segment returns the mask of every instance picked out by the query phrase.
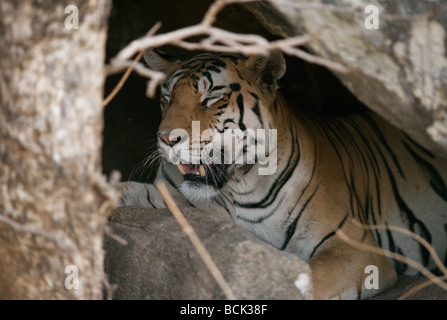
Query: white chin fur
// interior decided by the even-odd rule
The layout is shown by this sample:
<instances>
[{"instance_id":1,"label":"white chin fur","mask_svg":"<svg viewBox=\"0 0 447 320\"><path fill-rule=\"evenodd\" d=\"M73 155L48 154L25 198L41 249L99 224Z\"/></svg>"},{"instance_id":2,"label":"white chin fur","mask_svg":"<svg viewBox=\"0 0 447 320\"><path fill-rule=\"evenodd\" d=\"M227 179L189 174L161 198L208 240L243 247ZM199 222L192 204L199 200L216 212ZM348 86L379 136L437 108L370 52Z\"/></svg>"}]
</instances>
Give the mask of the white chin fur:
<instances>
[{"instance_id":1,"label":"white chin fur","mask_svg":"<svg viewBox=\"0 0 447 320\"><path fill-rule=\"evenodd\" d=\"M220 193L218 189L209 185L201 184L200 185L196 182L188 181L184 181L179 188L180 193L188 200L191 202L207 202Z\"/></svg>"}]
</instances>

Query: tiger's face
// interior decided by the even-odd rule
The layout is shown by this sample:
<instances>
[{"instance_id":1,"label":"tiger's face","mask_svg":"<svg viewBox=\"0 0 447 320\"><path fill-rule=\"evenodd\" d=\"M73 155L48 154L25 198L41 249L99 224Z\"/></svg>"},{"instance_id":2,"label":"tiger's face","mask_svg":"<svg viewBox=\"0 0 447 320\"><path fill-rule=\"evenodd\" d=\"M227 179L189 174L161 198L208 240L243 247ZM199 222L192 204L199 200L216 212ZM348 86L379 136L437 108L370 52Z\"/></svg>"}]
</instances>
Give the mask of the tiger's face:
<instances>
[{"instance_id":1,"label":"tiger's face","mask_svg":"<svg viewBox=\"0 0 447 320\"><path fill-rule=\"evenodd\" d=\"M154 53L144 56L149 65L166 66L170 69L168 81L161 87L161 98L162 120L158 132L158 151L165 161L177 166L184 179L179 191L189 200L209 199L219 194L221 190L237 173L239 169L246 170L260 162L266 162L276 148L276 142L271 136L272 123L271 114L276 94L276 82L285 71L284 59L280 53L267 58L261 57L244 58L236 55L218 54L201 54L183 63L172 66L165 61L154 63Z\"/></svg>"}]
</instances>

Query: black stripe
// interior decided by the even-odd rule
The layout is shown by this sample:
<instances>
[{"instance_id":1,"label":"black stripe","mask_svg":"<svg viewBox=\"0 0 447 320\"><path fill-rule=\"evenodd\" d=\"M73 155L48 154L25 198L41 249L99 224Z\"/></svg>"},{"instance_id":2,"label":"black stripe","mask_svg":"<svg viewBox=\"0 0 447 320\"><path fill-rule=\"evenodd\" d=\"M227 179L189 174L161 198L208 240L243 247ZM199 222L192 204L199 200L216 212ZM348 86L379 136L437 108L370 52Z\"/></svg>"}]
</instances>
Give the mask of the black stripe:
<instances>
[{"instance_id":1,"label":"black stripe","mask_svg":"<svg viewBox=\"0 0 447 320\"><path fill-rule=\"evenodd\" d=\"M318 185L316 188L309 198L308 198L300 209L296 216L292 221L287 228L286 233L286 237L284 242L280 250L284 250L287 246L290 240L295 232L297 224L298 221L301 216L302 213L305 209L316 193L318 189Z\"/></svg>"},{"instance_id":2,"label":"black stripe","mask_svg":"<svg viewBox=\"0 0 447 320\"><path fill-rule=\"evenodd\" d=\"M257 100L259 100L259 96L256 94L250 91L249 90L249 94L253 96L251 97L253 97Z\"/></svg>"},{"instance_id":3,"label":"black stripe","mask_svg":"<svg viewBox=\"0 0 447 320\"><path fill-rule=\"evenodd\" d=\"M404 214L408 221L410 231L414 232L418 234L422 237L430 244L432 238L430 233L426 226L418 219L416 217L412 211L404 201L399 193L396 181L390 168L383 154L378 146L376 146L379 153L382 158L384 164L388 174L389 179L393 192L394 198L401 213ZM430 255L427 249L421 244L417 242L423 265L425 266L428 264ZM419 232L416 231L416 228L419 228Z\"/></svg>"},{"instance_id":4,"label":"black stripe","mask_svg":"<svg viewBox=\"0 0 447 320\"><path fill-rule=\"evenodd\" d=\"M407 133L402 132L403 134L409 142L410 142L422 152L428 156L433 159L435 158L434 154L414 141L411 137L406 134Z\"/></svg>"},{"instance_id":5,"label":"black stripe","mask_svg":"<svg viewBox=\"0 0 447 320\"><path fill-rule=\"evenodd\" d=\"M236 218L246 222L247 222L255 224L261 223L266 219L270 217L276 213L277 211L277 210L283 201L285 197L284 195L276 204L275 206L270 212L263 216L256 219L249 219L239 216Z\"/></svg>"},{"instance_id":6,"label":"black stripe","mask_svg":"<svg viewBox=\"0 0 447 320\"><path fill-rule=\"evenodd\" d=\"M218 73L222 72L221 71L220 69L214 66L209 66L205 68L207 69L205 70L212 71Z\"/></svg>"},{"instance_id":7,"label":"black stripe","mask_svg":"<svg viewBox=\"0 0 447 320\"><path fill-rule=\"evenodd\" d=\"M210 92L218 90L225 88L225 86L221 86L223 85L219 86L215 86L211 88L210 88L209 92Z\"/></svg>"},{"instance_id":8,"label":"black stripe","mask_svg":"<svg viewBox=\"0 0 447 320\"><path fill-rule=\"evenodd\" d=\"M149 189L146 189L146 197L150 205L154 208L156 208L156 207L152 202L150 198L150 194Z\"/></svg>"},{"instance_id":9,"label":"black stripe","mask_svg":"<svg viewBox=\"0 0 447 320\"><path fill-rule=\"evenodd\" d=\"M246 129L246 127L244 123L243 124L244 110L244 105L243 98L242 94L239 94L237 98L237 104L240 112L240 116L238 124L239 128L243 131L247 130Z\"/></svg>"},{"instance_id":10,"label":"black stripe","mask_svg":"<svg viewBox=\"0 0 447 320\"><path fill-rule=\"evenodd\" d=\"M357 290L357 297L354 299L352 300L361 300L361 290L362 284L360 283L358 284L360 288L358 289Z\"/></svg>"},{"instance_id":11,"label":"black stripe","mask_svg":"<svg viewBox=\"0 0 447 320\"><path fill-rule=\"evenodd\" d=\"M228 103L222 105L218 107L216 108L220 110L223 109L224 109L228 107Z\"/></svg>"},{"instance_id":12,"label":"black stripe","mask_svg":"<svg viewBox=\"0 0 447 320\"><path fill-rule=\"evenodd\" d=\"M373 130L376 135L391 157L397 169L402 177L406 177L405 176L397 158L397 157L387 142L382 132L373 118L366 114L365 113L364 118L368 123Z\"/></svg>"},{"instance_id":13,"label":"black stripe","mask_svg":"<svg viewBox=\"0 0 447 320\"><path fill-rule=\"evenodd\" d=\"M212 61L212 64L215 66L219 67L224 68L226 67L226 63L225 62L221 60L216 59Z\"/></svg>"},{"instance_id":14,"label":"black stripe","mask_svg":"<svg viewBox=\"0 0 447 320\"><path fill-rule=\"evenodd\" d=\"M277 97L274 101L273 106L274 104L274 110L276 114L278 110L278 105L279 105Z\"/></svg>"},{"instance_id":15,"label":"black stripe","mask_svg":"<svg viewBox=\"0 0 447 320\"><path fill-rule=\"evenodd\" d=\"M350 199L349 203L350 207L350 212L354 213L353 195L358 196L352 186L349 182L347 173L345 167L346 157L342 156L341 151L337 145L336 142L343 148L348 159L348 168L353 168L353 161L350 150L345 143L345 137L340 137L337 130L334 129L335 126L341 124L334 118L331 119L334 120L330 123L326 122L327 126L320 126L326 135L336 154L343 173L343 178L347 188L348 188L349 192ZM352 172L350 175L352 181ZM359 201L358 197L356 201ZM335 142L333 138L335 138Z\"/></svg>"},{"instance_id":16,"label":"black stripe","mask_svg":"<svg viewBox=\"0 0 447 320\"><path fill-rule=\"evenodd\" d=\"M444 258L444 265L447 266L447 250L446 250ZM447 224L444 224L444 233L447 237Z\"/></svg>"},{"instance_id":17,"label":"black stripe","mask_svg":"<svg viewBox=\"0 0 447 320\"><path fill-rule=\"evenodd\" d=\"M237 64L238 62L238 57L235 56L230 54L218 53L219 57L223 58L227 58L231 60L233 63ZM216 62L223 63L224 63L224 62L220 60L216 60Z\"/></svg>"},{"instance_id":18,"label":"black stripe","mask_svg":"<svg viewBox=\"0 0 447 320\"><path fill-rule=\"evenodd\" d=\"M210 87L213 87L214 86L212 77L210 73L208 72L203 72L202 75L205 76L208 80L210 84Z\"/></svg>"},{"instance_id":19,"label":"black stripe","mask_svg":"<svg viewBox=\"0 0 447 320\"><path fill-rule=\"evenodd\" d=\"M229 85L230 89L236 92L241 90L241 87L239 83L233 83Z\"/></svg>"},{"instance_id":20,"label":"black stripe","mask_svg":"<svg viewBox=\"0 0 447 320\"><path fill-rule=\"evenodd\" d=\"M259 122L259 123L263 125L263 122L261 116L260 109L258 103L259 102L256 102L252 109L252 110L257 117Z\"/></svg>"},{"instance_id":21,"label":"black stripe","mask_svg":"<svg viewBox=\"0 0 447 320\"><path fill-rule=\"evenodd\" d=\"M431 163L424 159L413 150L405 141L401 141L407 150L413 158L427 173L429 177L430 184L432 188L443 200L447 202L447 189L446 185L444 181L437 170Z\"/></svg>"},{"instance_id":22,"label":"black stripe","mask_svg":"<svg viewBox=\"0 0 447 320\"><path fill-rule=\"evenodd\" d=\"M202 102L202 106L207 107L207 105L208 101L212 98L205 98Z\"/></svg>"},{"instance_id":23,"label":"black stripe","mask_svg":"<svg viewBox=\"0 0 447 320\"><path fill-rule=\"evenodd\" d=\"M290 128L292 139L291 152L286 166L281 172L270 188L265 197L261 201L257 202L242 203L235 201L234 205L243 208L265 208L271 205L276 199L279 193L283 187L292 176L300 160L299 140L292 128Z\"/></svg>"},{"instance_id":24,"label":"black stripe","mask_svg":"<svg viewBox=\"0 0 447 320\"><path fill-rule=\"evenodd\" d=\"M345 216L334 231L331 232L322 238L319 243L315 246L309 258L309 260L312 258L320 246L324 244L325 240L326 241L335 235L337 230L341 229L344 224L346 221L349 215L349 213L348 212Z\"/></svg>"},{"instance_id":25,"label":"black stripe","mask_svg":"<svg viewBox=\"0 0 447 320\"><path fill-rule=\"evenodd\" d=\"M387 236L389 244L389 249L391 252L395 252L400 254L401 256L402 254L402 250L398 247L396 247L391 231L387 228L386 231ZM397 260L391 259L396 270L397 274L402 274L408 269L408 265L407 264ZM388 224L385 225L388 226Z\"/></svg>"},{"instance_id":26,"label":"black stripe","mask_svg":"<svg viewBox=\"0 0 447 320\"><path fill-rule=\"evenodd\" d=\"M375 226L382 215L381 201L380 178L381 173L379 163L374 151L372 147L370 142L363 133L364 129L360 128L359 124L352 119L347 117L347 121L356 132L358 136L363 142L364 145L367 149L367 155L369 166L367 166L367 172L372 172L374 180L375 191L374 195L376 196L376 209L374 209L374 204L373 200L368 197L366 198L365 215L366 221L371 222ZM374 232L376 240L381 248L382 246L382 242L381 235L378 229L375 229ZM369 193L369 184L368 189L367 196ZM377 214L378 220L376 217Z\"/></svg>"},{"instance_id":27,"label":"black stripe","mask_svg":"<svg viewBox=\"0 0 447 320\"><path fill-rule=\"evenodd\" d=\"M235 124L235 123L234 119L226 119L223 124L226 125L226 124L231 122L231 123Z\"/></svg>"}]
</instances>

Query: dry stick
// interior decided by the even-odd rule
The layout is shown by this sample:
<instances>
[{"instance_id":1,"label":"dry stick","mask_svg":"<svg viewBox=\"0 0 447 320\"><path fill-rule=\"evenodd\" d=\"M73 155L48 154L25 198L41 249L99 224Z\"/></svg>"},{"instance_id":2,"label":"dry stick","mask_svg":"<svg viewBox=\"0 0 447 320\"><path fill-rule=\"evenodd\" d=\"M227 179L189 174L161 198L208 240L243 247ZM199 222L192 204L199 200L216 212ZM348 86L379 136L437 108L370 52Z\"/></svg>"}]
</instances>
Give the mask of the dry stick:
<instances>
[{"instance_id":1,"label":"dry stick","mask_svg":"<svg viewBox=\"0 0 447 320\"><path fill-rule=\"evenodd\" d=\"M164 201L175 218L182 228L183 232L187 235L195 248L207 267L214 278L222 290L228 300L237 300L231 288L226 281L223 276L206 249L200 240L192 227L182 213L171 196L164 182L160 181L156 181L156 186L162 196Z\"/></svg>"},{"instance_id":2,"label":"dry stick","mask_svg":"<svg viewBox=\"0 0 447 320\"><path fill-rule=\"evenodd\" d=\"M367 228L371 230L384 229L398 232L408 236L419 242L419 243L425 247L433 259L435 264L443 274L442 276L431 278L419 285L409 290L404 294L397 300L404 300L409 296L422 289L429 285L442 281L447 278L447 269L432 246L423 238L419 235L402 227L398 226L388 225L365 225L354 219L354 224Z\"/></svg>"},{"instance_id":3,"label":"dry stick","mask_svg":"<svg viewBox=\"0 0 447 320\"><path fill-rule=\"evenodd\" d=\"M127 67L126 60L133 56L137 52L144 49L157 47L168 44L173 44L190 50L194 49L198 49L211 51L236 52L246 55L266 55L270 51L278 49L298 57L308 62L320 64L340 73L345 73L352 72L354 68L349 68L341 64L322 57L318 57L306 52L292 46L286 41L282 43L274 42L270 42L266 39L257 35L243 34L239 34L213 27L212 26L216 19L217 15L225 6L235 3L243 3L259 1L260 0L216 0L209 8L200 23L195 25L183 28L167 33L149 37L146 36L133 41L120 51L115 58L111 60L111 65L108 69L115 71ZM189 43L184 40L194 36L208 36L208 38L199 43ZM159 80L150 75L147 78L151 78L150 85L155 86ZM224 44L233 43L233 45L215 45L219 40Z\"/></svg>"},{"instance_id":4,"label":"dry stick","mask_svg":"<svg viewBox=\"0 0 447 320\"><path fill-rule=\"evenodd\" d=\"M406 292L396 300L404 300L418 291L426 287L427 286L434 284L436 284L436 282L440 282L446 280L447 280L447 275L443 275L432 279L427 280L419 285L412 288Z\"/></svg>"},{"instance_id":5,"label":"dry stick","mask_svg":"<svg viewBox=\"0 0 447 320\"><path fill-rule=\"evenodd\" d=\"M130 75L134 67L130 66L126 69L126 71L125 72L118 83L112 91L103 102L102 107L106 107L110 102L117 94L119 92ZM144 51L145 50L141 50L138 54L133 61L135 63L139 61L143 55Z\"/></svg>"},{"instance_id":6,"label":"dry stick","mask_svg":"<svg viewBox=\"0 0 447 320\"><path fill-rule=\"evenodd\" d=\"M134 68L134 66L129 66L126 70L125 72L118 83L112 91L103 102L102 107L106 107L122 88L124 84L127 80L131 73ZM151 36L155 34L161 26L161 22L157 22L149 31L146 35L147 36ZM144 50L140 50L138 54L133 61L135 65L142 57L144 53Z\"/></svg>"},{"instance_id":7,"label":"dry stick","mask_svg":"<svg viewBox=\"0 0 447 320\"><path fill-rule=\"evenodd\" d=\"M439 256L431 244L419 235L409 230L399 226L387 225L368 225L362 224L358 221L354 219L354 224L370 229L370 230L383 229L394 231L401 233L410 237L417 241L426 248L433 260L435 264L440 270L443 274L447 275L447 267L443 263L439 257Z\"/></svg>"},{"instance_id":8,"label":"dry stick","mask_svg":"<svg viewBox=\"0 0 447 320\"><path fill-rule=\"evenodd\" d=\"M427 269L415 261L402 255L398 254L394 252L369 245L361 243L349 237L342 231L339 229L334 233L341 239L352 246L359 249L368 251L376 254L385 255L395 260L405 263L411 267L421 272L425 276L430 279L444 290L447 290L447 284L439 281L433 280L437 278L437 276Z\"/></svg>"}]
</instances>

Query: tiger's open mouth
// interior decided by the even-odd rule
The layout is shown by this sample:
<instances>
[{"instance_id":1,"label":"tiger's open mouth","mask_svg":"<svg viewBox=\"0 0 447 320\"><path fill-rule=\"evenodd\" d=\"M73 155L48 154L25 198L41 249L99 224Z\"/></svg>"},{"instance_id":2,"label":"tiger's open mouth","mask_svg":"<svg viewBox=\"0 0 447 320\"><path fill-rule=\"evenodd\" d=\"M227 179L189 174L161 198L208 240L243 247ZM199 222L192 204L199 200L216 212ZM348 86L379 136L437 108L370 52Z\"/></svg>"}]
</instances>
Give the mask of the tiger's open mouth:
<instances>
[{"instance_id":1,"label":"tiger's open mouth","mask_svg":"<svg viewBox=\"0 0 447 320\"><path fill-rule=\"evenodd\" d=\"M203 164L188 164L180 163L176 165L178 169L183 176L186 181L190 181L207 184L218 188L222 188L225 184L227 182L228 174L227 166L223 164L211 164L207 165Z\"/></svg>"}]
</instances>

